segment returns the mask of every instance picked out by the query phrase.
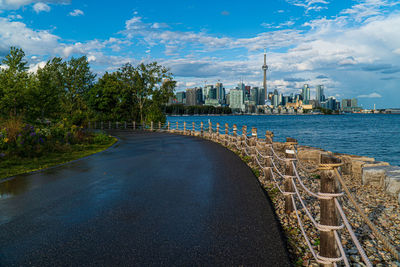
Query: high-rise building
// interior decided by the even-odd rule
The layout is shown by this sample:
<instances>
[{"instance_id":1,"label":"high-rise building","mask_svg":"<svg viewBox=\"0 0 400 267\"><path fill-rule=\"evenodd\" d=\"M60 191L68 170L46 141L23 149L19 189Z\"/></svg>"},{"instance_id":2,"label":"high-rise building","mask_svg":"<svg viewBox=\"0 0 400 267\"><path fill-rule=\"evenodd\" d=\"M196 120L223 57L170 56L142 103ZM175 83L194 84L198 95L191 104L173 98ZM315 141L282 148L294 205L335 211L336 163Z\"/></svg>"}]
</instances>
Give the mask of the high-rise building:
<instances>
[{"instance_id":1,"label":"high-rise building","mask_svg":"<svg viewBox=\"0 0 400 267\"><path fill-rule=\"evenodd\" d=\"M264 63L262 67L264 77L263 75L263 85L265 96L266 97L268 96L267 87L267 75L268 65L266 63L266 49L264 49ZM267 98L264 100L268 100Z\"/></svg>"},{"instance_id":2,"label":"high-rise building","mask_svg":"<svg viewBox=\"0 0 400 267\"><path fill-rule=\"evenodd\" d=\"M200 88L194 87L196 88L191 88L186 90L186 105L192 106L194 105L198 105L202 104L202 98L203 100L202 92L202 88Z\"/></svg>"},{"instance_id":3,"label":"high-rise building","mask_svg":"<svg viewBox=\"0 0 400 267\"><path fill-rule=\"evenodd\" d=\"M217 83L216 86L216 98L220 104L225 104L225 88L224 88L222 83Z\"/></svg>"},{"instance_id":4,"label":"high-rise building","mask_svg":"<svg viewBox=\"0 0 400 267\"><path fill-rule=\"evenodd\" d=\"M238 88L235 89L231 89L229 92L230 97L229 95L230 108L235 111L239 111L243 112L245 107L244 106L244 92L242 89Z\"/></svg>"},{"instance_id":5,"label":"high-rise building","mask_svg":"<svg viewBox=\"0 0 400 267\"><path fill-rule=\"evenodd\" d=\"M351 99L342 99L342 101L341 110L345 112L349 112L360 111L361 109L361 108L357 106L357 99L355 98Z\"/></svg>"},{"instance_id":6,"label":"high-rise building","mask_svg":"<svg viewBox=\"0 0 400 267\"><path fill-rule=\"evenodd\" d=\"M258 98L257 105L265 105L265 100L266 98L264 88L258 87L253 87L256 88L258 91Z\"/></svg>"},{"instance_id":7,"label":"high-rise building","mask_svg":"<svg viewBox=\"0 0 400 267\"><path fill-rule=\"evenodd\" d=\"M216 96L216 91L214 92L211 92L214 87L213 85L205 85L203 89L202 88L203 100L204 103L207 98L210 98L210 93L212 97L213 96L215 92L215 94Z\"/></svg>"},{"instance_id":8,"label":"high-rise building","mask_svg":"<svg viewBox=\"0 0 400 267\"><path fill-rule=\"evenodd\" d=\"M318 85L316 88L316 98L315 98L317 106L320 106L321 104L321 102L325 101L324 88L324 86L322 85Z\"/></svg>"},{"instance_id":9,"label":"high-rise building","mask_svg":"<svg viewBox=\"0 0 400 267\"><path fill-rule=\"evenodd\" d=\"M303 88L302 89L302 93L303 103L308 105L310 100L310 89L308 84L304 84Z\"/></svg>"},{"instance_id":10,"label":"high-rise building","mask_svg":"<svg viewBox=\"0 0 400 267\"><path fill-rule=\"evenodd\" d=\"M253 104L256 105L258 104L259 97L258 94L258 88L256 87L254 87L250 89L250 96L249 100L255 103Z\"/></svg>"},{"instance_id":11,"label":"high-rise building","mask_svg":"<svg viewBox=\"0 0 400 267\"><path fill-rule=\"evenodd\" d=\"M176 95L177 103L180 104L185 104L186 100L186 92L182 91L183 92L177 92Z\"/></svg>"}]
</instances>

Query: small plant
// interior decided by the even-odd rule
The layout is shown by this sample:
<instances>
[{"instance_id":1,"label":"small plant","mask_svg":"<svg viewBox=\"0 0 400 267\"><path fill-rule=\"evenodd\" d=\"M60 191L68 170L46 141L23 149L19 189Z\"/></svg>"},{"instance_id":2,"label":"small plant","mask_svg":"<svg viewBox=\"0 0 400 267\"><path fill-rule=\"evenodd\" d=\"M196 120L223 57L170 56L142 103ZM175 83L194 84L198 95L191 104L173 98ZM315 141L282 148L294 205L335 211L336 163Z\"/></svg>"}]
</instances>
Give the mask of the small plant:
<instances>
[{"instance_id":1,"label":"small plant","mask_svg":"<svg viewBox=\"0 0 400 267\"><path fill-rule=\"evenodd\" d=\"M111 142L109 141L113 138L112 137L103 132L99 133L96 133L93 138L93 142L96 144L107 144Z\"/></svg>"}]
</instances>

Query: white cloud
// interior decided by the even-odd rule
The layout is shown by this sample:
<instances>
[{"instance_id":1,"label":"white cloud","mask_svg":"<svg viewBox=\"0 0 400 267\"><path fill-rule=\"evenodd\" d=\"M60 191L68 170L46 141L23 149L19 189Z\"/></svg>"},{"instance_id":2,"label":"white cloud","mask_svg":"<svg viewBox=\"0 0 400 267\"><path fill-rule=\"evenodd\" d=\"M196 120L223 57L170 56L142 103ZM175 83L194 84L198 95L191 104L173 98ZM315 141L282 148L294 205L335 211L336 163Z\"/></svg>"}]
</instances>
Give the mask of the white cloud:
<instances>
[{"instance_id":1,"label":"white cloud","mask_svg":"<svg viewBox=\"0 0 400 267\"><path fill-rule=\"evenodd\" d=\"M79 9L76 9L72 11L68 14L71 16L75 16L73 17L79 16L83 16L84 14L84 12L83 11Z\"/></svg>"},{"instance_id":2,"label":"white cloud","mask_svg":"<svg viewBox=\"0 0 400 267\"><path fill-rule=\"evenodd\" d=\"M317 11L319 11L323 9L327 9L327 7L325 5L329 4L329 2L325 0L285 0L289 3L296 6L303 7L306 11L306 13L312 10Z\"/></svg>"},{"instance_id":3,"label":"white cloud","mask_svg":"<svg viewBox=\"0 0 400 267\"><path fill-rule=\"evenodd\" d=\"M371 93L367 95L359 95L358 98L379 98L383 97L379 94L374 92L375 93Z\"/></svg>"},{"instance_id":4,"label":"white cloud","mask_svg":"<svg viewBox=\"0 0 400 267\"><path fill-rule=\"evenodd\" d=\"M41 62L34 64L30 64L28 70L28 72L32 73L36 73L37 72L39 68L43 68L46 64L48 62L44 61L41 61Z\"/></svg>"},{"instance_id":5,"label":"white cloud","mask_svg":"<svg viewBox=\"0 0 400 267\"><path fill-rule=\"evenodd\" d=\"M26 5L29 5L33 3L45 3L50 4L48 3L55 4L67 4L71 1L69 0L44 0L46 1L40 0L0 0L0 9L13 10L20 9L18 8L22 7Z\"/></svg>"},{"instance_id":6,"label":"white cloud","mask_svg":"<svg viewBox=\"0 0 400 267\"><path fill-rule=\"evenodd\" d=\"M43 11L44 12L49 12L51 10L50 6L44 3L40 2L39 3L35 3L33 6L33 8L36 13L39 13Z\"/></svg>"},{"instance_id":7,"label":"white cloud","mask_svg":"<svg viewBox=\"0 0 400 267\"><path fill-rule=\"evenodd\" d=\"M21 22L17 21L13 21L7 18L0 18L0 50L8 51L10 46L16 46L20 47L28 54L38 54L40 55L53 54L58 47L60 38L46 30L33 30L27 27L27 25Z\"/></svg>"}]
</instances>

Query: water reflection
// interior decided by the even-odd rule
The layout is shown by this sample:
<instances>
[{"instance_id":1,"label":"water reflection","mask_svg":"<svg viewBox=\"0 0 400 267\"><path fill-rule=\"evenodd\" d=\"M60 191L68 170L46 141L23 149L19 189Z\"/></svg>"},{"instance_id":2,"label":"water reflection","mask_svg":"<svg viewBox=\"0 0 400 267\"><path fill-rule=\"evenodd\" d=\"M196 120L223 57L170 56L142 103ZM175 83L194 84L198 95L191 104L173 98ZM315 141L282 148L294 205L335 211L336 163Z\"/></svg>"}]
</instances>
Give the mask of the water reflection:
<instances>
[{"instance_id":1,"label":"water reflection","mask_svg":"<svg viewBox=\"0 0 400 267\"><path fill-rule=\"evenodd\" d=\"M4 180L5 181L0 182L0 199L5 199L10 197L24 192L29 188L30 180L25 176L19 176L12 178Z\"/></svg>"}]
</instances>

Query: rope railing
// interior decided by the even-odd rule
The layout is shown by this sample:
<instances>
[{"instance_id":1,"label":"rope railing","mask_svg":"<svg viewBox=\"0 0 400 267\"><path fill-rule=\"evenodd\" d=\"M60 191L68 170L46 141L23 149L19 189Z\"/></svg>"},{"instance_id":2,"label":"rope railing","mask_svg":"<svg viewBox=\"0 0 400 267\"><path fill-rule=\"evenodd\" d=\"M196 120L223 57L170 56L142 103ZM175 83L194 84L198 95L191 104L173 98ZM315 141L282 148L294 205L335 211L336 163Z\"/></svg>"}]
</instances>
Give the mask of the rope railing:
<instances>
[{"instance_id":1,"label":"rope railing","mask_svg":"<svg viewBox=\"0 0 400 267\"><path fill-rule=\"evenodd\" d=\"M307 246L316 262L328 266L336 266L340 263L346 266L350 266L342 241L342 235L338 233L346 230L366 266L372 266L345 213L339 200L342 197L347 197L365 222L373 232L375 237L382 242L387 250L399 261L400 255L396 248L389 242L364 213L355 200L346 185L339 171L342 164L338 159L328 155L321 154L321 162L317 168L306 167L299 158L297 147L297 140L288 137L284 145L284 157L276 151L272 132L267 131L264 139L258 139L257 134L257 129L253 128L248 133L246 125L239 129L235 123L231 128L228 124L203 123L169 122L144 124L133 122L112 122L95 122L89 123L88 128L93 129L125 129L159 131L198 136L207 139L220 143L230 149L235 150L250 158L255 166L259 168L264 178L270 181L275 188L284 196L285 204L285 212L289 214L295 212L298 225ZM314 248L305 228L301 216L302 212L310 222L313 229L318 230L321 239L319 252ZM320 189L316 191L305 184L305 180L313 182L308 175L316 173L320 174ZM319 222L314 215L309 206L310 197L320 202L319 210L320 216ZM339 183L345 192L339 192ZM303 195L308 196L306 201Z\"/></svg>"}]
</instances>

